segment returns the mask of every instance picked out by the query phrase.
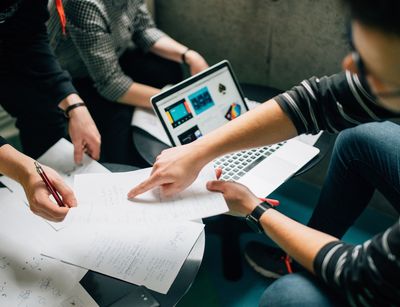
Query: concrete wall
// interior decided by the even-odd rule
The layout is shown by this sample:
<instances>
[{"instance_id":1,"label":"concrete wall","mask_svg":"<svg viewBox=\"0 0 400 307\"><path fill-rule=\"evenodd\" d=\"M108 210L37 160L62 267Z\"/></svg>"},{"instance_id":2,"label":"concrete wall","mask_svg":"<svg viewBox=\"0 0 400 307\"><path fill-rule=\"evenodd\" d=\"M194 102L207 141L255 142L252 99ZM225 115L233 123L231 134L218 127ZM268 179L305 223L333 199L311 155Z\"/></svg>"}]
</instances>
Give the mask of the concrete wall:
<instances>
[{"instance_id":1,"label":"concrete wall","mask_svg":"<svg viewBox=\"0 0 400 307\"><path fill-rule=\"evenodd\" d=\"M158 26L173 37L202 53L211 64L224 59L230 60L239 79L244 82L271 86L282 89L286 89L313 75L320 76L336 72L340 69L341 59L348 52L345 34L345 18L338 1L326 0L187 0L155 0L156 19Z\"/></svg>"}]
</instances>

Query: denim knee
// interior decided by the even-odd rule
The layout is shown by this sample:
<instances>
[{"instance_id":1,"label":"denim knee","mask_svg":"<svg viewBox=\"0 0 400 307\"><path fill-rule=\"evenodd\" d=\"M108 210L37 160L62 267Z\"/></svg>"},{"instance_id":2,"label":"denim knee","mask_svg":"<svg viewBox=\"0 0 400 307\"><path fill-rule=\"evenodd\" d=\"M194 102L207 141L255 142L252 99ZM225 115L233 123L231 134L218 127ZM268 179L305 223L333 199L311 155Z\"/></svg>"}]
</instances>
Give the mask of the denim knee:
<instances>
[{"instance_id":1,"label":"denim knee","mask_svg":"<svg viewBox=\"0 0 400 307\"><path fill-rule=\"evenodd\" d=\"M339 306L343 306L343 302L335 298L335 294L323 284L315 277L308 273L297 273L295 274L290 274L282 277L273 283L266 289L261 298L259 306L262 307L273 307L280 306L289 307L293 306L300 307L305 306L310 307Z\"/></svg>"},{"instance_id":2,"label":"denim knee","mask_svg":"<svg viewBox=\"0 0 400 307\"><path fill-rule=\"evenodd\" d=\"M375 160L380 160L383 156L388 155L392 156L395 151L397 155L396 149L400 149L400 138L398 138L400 131L400 126L391 122L375 122L364 124L340 132L336 140L334 150L334 154L342 158L342 161L349 161L357 159L365 161L372 164Z\"/></svg>"}]
</instances>

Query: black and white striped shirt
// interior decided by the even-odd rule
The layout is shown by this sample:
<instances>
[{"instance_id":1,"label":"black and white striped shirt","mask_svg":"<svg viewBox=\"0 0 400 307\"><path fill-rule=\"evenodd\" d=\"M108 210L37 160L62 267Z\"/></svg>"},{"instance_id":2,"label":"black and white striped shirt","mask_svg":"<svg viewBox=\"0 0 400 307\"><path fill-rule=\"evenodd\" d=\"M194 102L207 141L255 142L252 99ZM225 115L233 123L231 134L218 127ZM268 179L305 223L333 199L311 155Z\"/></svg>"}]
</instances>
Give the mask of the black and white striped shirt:
<instances>
[{"instance_id":1,"label":"black and white striped shirt","mask_svg":"<svg viewBox=\"0 0 400 307\"><path fill-rule=\"evenodd\" d=\"M99 93L105 98L111 101L115 101L123 95L133 83L132 79L123 72L119 64L119 57L128 49L140 48L146 52L157 40L166 35L156 28L143 0L63 0L67 22L67 35L63 37L61 26L54 4L50 4L50 20L48 26L51 44L63 68L69 71L73 78L80 78L91 77Z\"/></svg>"},{"instance_id":2,"label":"black and white striped shirt","mask_svg":"<svg viewBox=\"0 0 400 307\"><path fill-rule=\"evenodd\" d=\"M342 294L352 306L400 306L400 219L393 226L364 243L359 245L351 245L341 241L329 243L320 250L314 262L314 268L317 275L330 286L335 288ZM369 91L367 86L361 82L358 76L347 71L339 74L318 79L314 77L304 81L298 86L276 97L275 99L292 120L299 133L318 133L321 129L336 133L342 130L359 124L398 116L379 106Z\"/></svg>"}]
</instances>

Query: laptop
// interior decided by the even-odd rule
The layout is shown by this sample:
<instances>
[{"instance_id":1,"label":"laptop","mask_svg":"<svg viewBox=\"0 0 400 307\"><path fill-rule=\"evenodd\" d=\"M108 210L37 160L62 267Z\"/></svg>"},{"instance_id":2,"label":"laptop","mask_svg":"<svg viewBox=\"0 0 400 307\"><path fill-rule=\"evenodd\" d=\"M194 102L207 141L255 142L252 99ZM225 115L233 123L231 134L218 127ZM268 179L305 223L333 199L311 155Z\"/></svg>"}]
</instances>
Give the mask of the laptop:
<instances>
[{"instance_id":1,"label":"laptop","mask_svg":"<svg viewBox=\"0 0 400 307\"><path fill-rule=\"evenodd\" d=\"M211 67L206 70L183 81L151 98L151 102L156 114L160 120L173 146L183 145L192 142L232 120L249 110L242 91L229 62L225 60ZM244 184L257 196L267 196L289 178L314 157L318 154L319 149L296 140L293 139L273 145L232 153L214 160L214 167L220 166L223 170L222 180L232 180Z\"/></svg>"}]
</instances>

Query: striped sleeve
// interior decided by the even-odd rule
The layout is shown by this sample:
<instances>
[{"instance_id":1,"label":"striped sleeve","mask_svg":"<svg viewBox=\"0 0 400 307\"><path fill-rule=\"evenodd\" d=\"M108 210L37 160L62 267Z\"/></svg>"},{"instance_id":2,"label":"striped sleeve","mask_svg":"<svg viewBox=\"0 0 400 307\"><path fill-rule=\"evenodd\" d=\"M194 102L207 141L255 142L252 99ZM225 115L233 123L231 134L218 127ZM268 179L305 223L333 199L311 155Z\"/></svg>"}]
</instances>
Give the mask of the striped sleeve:
<instances>
[{"instance_id":1,"label":"striped sleeve","mask_svg":"<svg viewBox=\"0 0 400 307\"><path fill-rule=\"evenodd\" d=\"M135 17L133 26L134 30L133 36L133 40L142 50L146 51L150 49L156 41L167 34L156 28L155 24L147 8L147 4L143 2L139 7Z\"/></svg>"},{"instance_id":2,"label":"striped sleeve","mask_svg":"<svg viewBox=\"0 0 400 307\"><path fill-rule=\"evenodd\" d=\"M400 271L400 226L399 221L384 232L380 234L360 245L350 245L340 241L332 242L324 246L320 251L314 261L314 269L316 273L324 282L338 290L352 306L400 306L400 285L399 281Z\"/></svg>"},{"instance_id":3,"label":"striped sleeve","mask_svg":"<svg viewBox=\"0 0 400 307\"><path fill-rule=\"evenodd\" d=\"M316 134L321 130L325 130L329 132L336 133L344 129L352 127L362 123L381 120L393 117L395 114L392 113L378 105L374 98L370 93L367 86L361 82L356 75L347 71L328 77L319 78L313 77L304 81L299 85L286 92L274 98L292 120L299 134L306 133Z\"/></svg>"}]
</instances>

